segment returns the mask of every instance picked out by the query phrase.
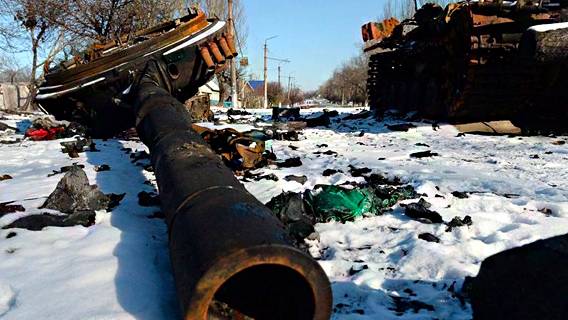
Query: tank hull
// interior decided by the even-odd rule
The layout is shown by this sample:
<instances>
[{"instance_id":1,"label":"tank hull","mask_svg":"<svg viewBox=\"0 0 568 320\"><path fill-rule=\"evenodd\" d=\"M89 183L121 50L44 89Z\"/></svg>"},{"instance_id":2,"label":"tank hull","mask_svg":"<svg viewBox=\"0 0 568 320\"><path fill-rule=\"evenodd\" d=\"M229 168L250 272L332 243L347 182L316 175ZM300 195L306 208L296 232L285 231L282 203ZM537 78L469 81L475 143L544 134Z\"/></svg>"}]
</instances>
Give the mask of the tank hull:
<instances>
[{"instance_id":1,"label":"tank hull","mask_svg":"<svg viewBox=\"0 0 568 320\"><path fill-rule=\"evenodd\" d=\"M567 81L568 61L568 25L558 22L563 19L562 7L556 7L557 11L544 8L527 7L499 8L489 4L457 3L444 8L427 5L420 9L412 19L404 21L389 35L367 41L366 51L369 56L368 80L367 89L371 107L381 112L388 109L397 109L403 111L418 111L423 117L454 122L486 121L507 119L527 128L567 129L568 111L568 92L563 87Z\"/></svg>"}]
</instances>

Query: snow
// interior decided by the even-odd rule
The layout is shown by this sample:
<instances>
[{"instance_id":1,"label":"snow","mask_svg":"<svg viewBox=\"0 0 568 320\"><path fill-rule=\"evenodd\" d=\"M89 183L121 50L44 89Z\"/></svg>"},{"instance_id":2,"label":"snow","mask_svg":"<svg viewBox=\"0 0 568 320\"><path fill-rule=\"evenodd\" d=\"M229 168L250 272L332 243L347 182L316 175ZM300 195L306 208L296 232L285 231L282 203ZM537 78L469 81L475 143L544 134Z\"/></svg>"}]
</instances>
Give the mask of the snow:
<instances>
[{"instance_id":1,"label":"snow","mask_svg":"<svg viewBox=\"0 0 568 320\"><path fill-rule=\"evenodd\" d=\"M532 30L536 32L544 32L562 29L568 28L568 22L564 22L560 23L544 24L539 25L535 25L530 27L529 30Z\"/></svg>"},{"instance_id":2,"label":"snow","mask_svg":"<svg viewBox=\"0 0 568 320\"><path fill-rule=\"evenodd\" d=\"M278 176L279 181L267 180L244 182L246 188L264 203L283 191L302 191L318 184L339 184L363 179L350 177L348 166L369 167L373 172L399 178L415 187L446 222L455 217L471 216L474 225L446 231L446 225L420 223L405 216L400 205L382 216L361 218L344 224L332 222L315 225L321 239L309 241L309 252L317 259L331 280L334 296L334 319L471 319L471 307L451 291L460 291L465 276L475 276L484 258L501 251L568 232L568 142L562 145L554 142L568 141L568 137L520 137L467 135L460 137L452 125L442 125L435 131L430 123L414 122L417 127L405 132L391 132L385 125L403 122L390 117L381 123L370 119L337 122L328 127L304 129L299 141L272 141L272 147L279 159L300 156L304 165L294 168L266 167L257 171ZM162 220L147 218L159 209L139 207L136 195L141 191L155 191L154 176L135 164L122 149L147 150L141 142L112 140L96 140L98 152L85 152L74 160L60 152L60 141L0 144L0 175L9 174L13 179L0 182L0 202L12 201L25 207L26 211L0 217L0 228L24 215L44 213L38 208L63 175L46 176L53 171L73 163L84 164L90 183L95 183L106 193L127 193L120 205L111 212L97 211L96 224L90 227L49 228L36 232L18 229L0 230L0 319L170 319L179 317L167 246L167 231ZM393 297L414 300L433 306L433 310L426 309L393 311L395 307ZM2 123L25 128L26 117L11 116ZM440 156L418 159L408 157L411 153L426 150L436 152ZM426 231L440 238L440 244L418 239L418 235ZM304 185L282 179L288 175L305 175L308 179ZM249 111L255 113L251 116L232 117L241 120L269 116L270 110ZM23 136L9 131L0 134L0 140L13 140ZM324 169L338 169L344 171L327 177L321 176ZM459 199L452 195L453 191L469 192L469 199ZM111 171L95 172L94 165L109 164ZM302 110L303 114L317 115L322 109ZM342 115L360 111L356 109L337 109ZM234 127L236 125L219 123L207 127ZM337 155L313 154L328 150L336 151ZM236 126L242 130L252 128L249 123ZM11 232L17 232L15 237L5 238Z\"/></svg>"}]
</instances>

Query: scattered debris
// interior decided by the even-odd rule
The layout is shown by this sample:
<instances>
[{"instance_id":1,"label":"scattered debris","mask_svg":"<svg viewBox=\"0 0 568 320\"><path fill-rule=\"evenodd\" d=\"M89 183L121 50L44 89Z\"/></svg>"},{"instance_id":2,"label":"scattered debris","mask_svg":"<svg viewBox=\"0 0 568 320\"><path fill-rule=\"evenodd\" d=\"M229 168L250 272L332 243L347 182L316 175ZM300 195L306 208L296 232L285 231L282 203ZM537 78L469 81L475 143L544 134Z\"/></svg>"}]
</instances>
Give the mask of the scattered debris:
<instances>
[{"instance_id":1,"label":"scattered debris","mask_svg":"<svg viewBox=\"0 0 568 320\"><path fill-rule=\"evenodd\" d=\"M96 148L96 143L91 141L90 145L89 143L88 151L91 152L100 152L100 150Z\"/></svg>"},{"instance_id":2,"label":"scattered debris","mask_svg":"<svg viewBox=\"0 0 568 320\"><path fill-rule=\"evenodd\" d=\"M252 115L251 113L246 111L247 110L242 110L231 108L227 111L227 115L230 116L245 116Z\"/></svg>"},{"instance_id":3,"label":"scattered debris","mask_svg":"<svg viewBox=\"0 0 568 320\"><path fill-rule=\"evenodd\" d=\"M118 205L123 198L125 194L118 195L114 194L105 195L100 191L96 185L90 185L87 177L84 171L78 166L70 166L65 175L59 182L56 188L49 196L40 208L45 208L59 211L63 214L55 214L47 213L25 216L2 228L6 229L13 228L22 228L34 231L38 231L48 226L64 227L77 225L81 225L86 227L94 224L96 215L95 210L110 210ZM23 207L20 206L19 211L24 211Z\"/></svg>"},{"instance_id":4,"label":"scattered debris","mask_svg":"<svg viewBox=\"0 0 568 320\"><path fill-rule=\"evenodd\" d=\"M406 132L410 129L412 128L416 128L416 126L414 124L410 123L402 123L404 124L387 125L387 128L392 131Z\"/></svg>"},{"instance_id":5,"label":"scattered debris","mask_svg":"<svg viewBox=\"0 0 568 320\"><path fill-rule=\"evenodd\" d=\"M443 223L443 220L439 213L429 210L432 205L422 198L416 203L404 204L405 211L405 215L415 220L425 223Z\"/></svg>"},{"instance_id":6,"label":"scattered debris","mask_svg":"<svg viewBox=\"0 0 568 320\"><path fill-rule=\"evenodd\" d=\"M14 127L8 125L2 122L0 122L0 131L4 131L10 129L8 130L18 131L18 129Z\"/></svg>"},{"instance_id":7,"label":"scattered debris","mask_svg":"<svg viewBox=\"0 0 568 320\"><path fill-rule=\"evenodd\" d=\"M331 155L338 156L338 153L334 151L330 150L328 150L324 152L320 151L317 151L312 154L320 155L318 154Z\"/></svg>"},{"instance_id":8,"label":"scattered debris","mask_svg":"<svg viewBox=\"0 0 568 320\"><path fill-rule=\"evenodd\" d=\"M434 235L430 233L421 233L418 237L418 238L428 242L432 242L439 243L440 241L440 239Z\"/></svg>"},{"instance_id":9,"label":"scattered debris","mask_svg":"<svg viewBox=\"0 0 568 320\"><path fill-rule=\"evenodd\" d=\"M50 177L59 174L68 172L71 168L76 167L83 169L85 168L85 166L81 164L79 164L73 163L72 165L68 166L61 167L59 171L55 170L52 170L52 173L51 173L46 176Z\"/></svg>"},{"instance_id":10,"label":"scattered debris","mask_svg":"<svg viewBox=\"0 0 568 320\"><path fill-rule=\"evenodd\" d=\"M330 117L335 117L339 116L339 112L337 110L333 110L325 109L322 111Z\"/></svg>"},{"instance_id":11,"label":"scattered debris","mask_svg":"<svg viewBox=\"0 0 568 320\"><path fill-rule=\"evenodd\" d=\"M3 227L3 229L20 228L32 231L39 231L48 226L65 227L80 225L87 227L93 225L95 221L96 213L90 209L85 211L77 211L68 215L58 215L47 213L36 215L31 215L23 217Z\"/></svg>"},{"instance_id":12,"label":"scattered debris","mask_svg":"<svg viewBox=\"0 0 568 320\"><path fill-rule=\"evenodd\" d=\"M289 181L294 181L302 185L306 183L308 179L307 178L305 175L299 176L291 175L289 175L285 177L284 180Z\"/></svg>"},{"instance_id":13,"label":"scattered debris","mask_svg":"<svg viewBox=\"0 0 568 320\"><path fill-rule=\"evenodd\" d=\"M30 128L26 130L25 135L28 138L34 141L41 141L72 137L76 135L85 135L86 129L79 124L66 121L58 121L52 116L41 116L32 120L32 124Z\"/></svg>"},{"instance_id":14,"label":"scattered debris","mask_svg":"<svg viewBox=\"0 0 568 320\"><path fill-rule=\"evenodd\" d=\"M7 145L21 143L22 141L22 139L21 138L17 138L13 140L0 140L0 144Z\"/></svg>"},{"instance_id":15,"label":"scattered debris","mask_svg":"<svg viewBox=\"0 0 568 320\"><path fill-rule=\"evenodd\" d=\"M282 140L287 141L299 141L299 134L297 131L293 130L289 130L287 131L277 131L273 133L272 139L282 141Z\"/></svg>"},{"instance_id":16,"label":"scattered debris","mask_svg":"<svg viewBox=\"0 0 568 320\"><path fill-rule=\"evenodd\" d=\"M150 159L150 155L144 150L142 151L138 151L130 154L131 162L135 163L141 160L148 160Z\"/></svg>"},{"instance_id":17,"label":"scattered debris","mask_svg":"<svg viewBox=\"0 0 568 320\"><path fill-rule=\"evenodd\" d=\"M256 130L244 133L241 133L233 129L213 130L193 124L192 128L203 137L215 152L221 155L226 165L234 170L251 169L257 168L263 166L272 155L271 152L265 151L265 142L270 139L270 136L264 132Z\"/></svg>"},{"instance_id":18,"label":"scattered debris","mask_svg":"<svg viewBox=\"0 0 568 320\"><path fill-rule=\"evenodd\" d=\"M343 120L351 120L364 119L372 116L373 114L373 112L368 110L364 110L358 113L348 115L344 117L343 116Z\"/></svg>"},{"instance_id":19,"label":"scattered debris","mask_svg":"<svg viewBox=\"0 0 568 320\"><path fill-rule=\"evenodd\" d=\"M110 166L106 164L101 164L103 165L98 165L94 167L94 171L97 172L109 171L111 170Z\"/></svg>"},{"instance_id":20,"label":"scattered debris","mask_svg":"<svg viewBox=\"0 0 568 320\"><path fill-rule=\"evenodd\" d=\"M282 162L277 162L276 165L280 168L284 168L297 167L302 166L302 162L300 158L301 157L295 157L286 159Z\"/></svg>"},{"instance_id":21,"label":"scattered debris","mask_svg":"<svg viewBox=\"0 0 568 320\"><path fill-rule=\"evenodd\" d=\"M355 265L350 268L349 273L348 271L349 276L352 276L364 270L365 270L369 269L368 265L364 264L366 265Z\"/></svg>"},{"instance_id":22,"label":"scattered debris","mask_svg":"<svg viewBox=\"0 0 568 320\"><path fill-rule=\"evenodd\" d=\"M382 213L382 209L383 199L378 198L375 194L371 187L348 189L339 186L327 185L320 185L315 187L313 192L306 192L305 197L306 201L313 211L315 216L318 221L328 221L332 220L344 222L351 221L357 217L361 216L365 213L374 215Z\"/></svg>"},{"instance_id":23,"label":"scattered debris","mask_svg":"<svg viewBox=\"0 0 568 320\"><path fill-rule=\"evenodd\" d=\"M106 208L106 211L111 211L118 206L123 199L125 197L126 193L118 194L111 193L106 195L107 196L109 200L108 204Z\"/></svg>"},{"instance_id":24,"label":"scattered debris","mask_svg":"<svg viewBox=\"0 0 568 320\"><path fill-rule=\"evenodd\" d=\"M62 152L68 154L71 158L75 158L79 157L79 153L80 153L84 152L86 147L90 146L91 142L91 140L83 138L77 137L76 140L72 141L60 142L61 146L63 147Z\"/></svg>"},{"instance_id":25,"label":"scattered debris","mask_svg":"<svg viewBox=\"0 0 568 320\"><path fill-rule=\"evenodd\" d=\"M433 306L417 300L412 300L407 298L392 296L390 296L394 303L394 307L390 308L389 309L395 312L399 316L401 316L409 310L411 310L415 313L418 313L420 310L433 311L435 310Z\"/></svg>"},{"instance_id":26,"label":"scattered debris","mask_svg":"<svg viewBox=\"0 0 568 320\"><path fill-rule=\"evenodd\" d=\"M465 226L471 226L473 223L472 218L468 215L467 215L462 219L457 216L452 219L447 225L446 232L450 232L454 229L453 228Z\"/></svg>"},{"instance_id":27,"label":"scattered debris","mask_svg":"<svg viewBox=\"0 0 568 320\"><path fill-rule=\"evenodd\" d=\"M13 201L8 202L0 203L0 217L4 216L4 215L16 212L24 212L25 210L25 208L21 205L13 205L11 204L15 202Z\"/></svg>"},{"instance_id":28,"label":"scattered debris","mask_svg":"<svg viewBox=\"0 0 568 320\"><path fill-rule=\"evenodd\" d=\"M452 194L454 197L461 199L464 199L469 198L469 194L468 196L467 192L453 191Z\"/></svg>"},{"instance_id":29,"label":"scattered debris","mask_svg":"<svg viewBox=\"0 0 568 320\"><path fill-rule=\"evenodd\" d=\"M285 192L271 199L266 205L285 226L291 238L295 240L296 246L301 247L303 246L303 239L316 231L313 226L316 222L314 216L308 212L301 194L290 192Z\"/></svg>"},{"instance_id":30,"label":"scattered debris","mask_svg":"<svg viewBox=\"0 0 568 320\"><path fill-rule=\"evenodd\" d=\"M254 174L249 171L250 170L245 170L243 174L243 181L247 182L250 179L255 181L266 180L279 181L278 177L274 174L268 174L264 175L261 173Z\"/></svg>"},{"instance_id":31,"label":"scattered debris","mask_svg":"<svg viewBox=\"0 0 568 320\"><path fill-rule=\"evenodd\" d=\"M361 177L365 174L372 172L372 170L371 169L366 167L360 168L358 168L352 165L349 165L349 170L350 174L354 177Z\"/></svg>"},{"instance_id":32,"label":"scattered debris","mask_svg":"<svg viewBox=\"0 0 568 320\"><path fill-rule=\"evenodd\" d=\"M331 123L330 118L328 114L324 112L323 114L315 118L308 118L303 120L306 122L307 127L313 128L314 127L320 127L318 126L326 127L330 125Z\"/></svg>"},{"instance_id":33,"label":"scattered debris","mask_svg":"<svg viewBox=\"0 0 568 320\"><path fill-rule=\"evenodd\" d=\"M365 215L379 215L393 206L399 201L414 197L415 193L411 186L396 188L389 186L361 186L350 189L332 185L318 185L312 190L306 190L303 194L290 192L284 192L269 201L266 206L272 210L277 218L284 223L291 237L297 240L296 246L302 249L306 248L302 239L309 238L316 239L320 236L315 233L314 224L320 222L327 222L333 220L341 222L352 221L357 217Z\"/></svg>"},{"instance_id":34,"label":"scattered debris","mask_svg":"<svg viewBox=\"0 0 568 320\"><path fill-rule=\"evenodd\" d=\"M374 173L373 173L368 176L364 176L365 181L370 185L372 186L385 185L397 186L402 185L402 183L399 177L395 177L392 179L386 177L380 174Z\"/></svg>"},{"instance_id":35,"label":"scattered debris","mask_svg":"<svg viewBox=\"0 0 568 320\"><path fill-rule=\"evenodd\" d=\"M481 122L462 124L455 125L456 129L462 133L476 134L495 135L520 135L523 131L518 127L516 127L511 121L506 120L502 121L497 121Z\"/></svg>"},{"instance_id":36,"label":"scattered debris","mask_svg":"<svg viewBox=\"0 0 568 320\"><path fill-rule=\"evenodd\" d=\"M342 170L334 169L325 169L322 174L324 176L329 176L333 175L337 173L343 173L343 171Z\"/></svg>"},{"instance_id":37,"label":"scattered debris","mask_svg":"<svg viewBox=\"0 0 568 320\"><path fill-rule=\"evenodd\" d=\"M109 197L101 192L96 185L90 185L85 172L79 166L72 166L62 179L59 182L55 190L49 196L45 202L40 208L44 208L56 210L65 213L69 214L80 211L86 211L105 210L109 204Z\"/></svg>"},{"instance_id":38,"label":"scattered debris","mask_svg":"<svg viewBox=\"0 0 568 320\"><path fill-rule=\"evenodd\" d=\"M276 121L287 120L291 119L296 120L300 119L300 108L298 107L287 108L281 107L273 107L272 110L272 120Z\"/></svg>"},{"instance_id":39,"label":"scattered debris","mask_svg":"<svg viewBox=\"0 0 568 320\"><path fill-rule=\"evenodd\" d=\"M421 158L439 156L439 154L438 153L434 153L429 150L428 151L424 151L420 152L412 153L410 155L411 158Z\"/></svg>"},{"instance_id":40,"label":"scattered debris","mask_svg":"<svg viewBox=\"0 0 568 320\"><path fill-rule=\"evenodd\" d=\"M149 192L143 191L139 193L138 194L138 203L140 206L147 207L156 206L160 206L161 203L159 197L156 193L152 192Z\"/></svg>"}]
</instances>

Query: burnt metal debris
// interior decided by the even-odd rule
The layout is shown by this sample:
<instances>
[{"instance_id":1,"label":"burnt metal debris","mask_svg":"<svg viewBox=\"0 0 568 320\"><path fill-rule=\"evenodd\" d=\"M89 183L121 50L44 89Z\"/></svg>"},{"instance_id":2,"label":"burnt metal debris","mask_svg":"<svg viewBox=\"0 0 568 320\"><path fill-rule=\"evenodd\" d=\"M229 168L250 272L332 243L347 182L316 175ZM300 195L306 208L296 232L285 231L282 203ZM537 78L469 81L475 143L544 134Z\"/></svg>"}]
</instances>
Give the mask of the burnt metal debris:
<instances>
[{"instance_id":1,"label":"burnt metal debris","mask_svg":"<svg viewBox=\"0 0 568 320\"><path fill-rule=\"evenodd\" d=\"M87 125L95 136L110 136L133 126L132 89L135 85L134 81L139 78L149 60L161 61L162 74L168 78L166 89L180 101L186 101L197 93L198 88L212 78L215 73L224 70L228 65L225 61L237 55L233 38L226 33L226 22L215 19L208 19L202 11L192 9L187 16L127 36L118 41L92 45L86 54L75 57L71 60L58 64L48 71L45 77L45 81L39 88L36 99L44 108L59 119L74 121Z\"/></svg>"},{"instance_id":2,"label":"burnt metal debris","mask_svg":"<svg viewBox=\"0 0 568 320\"><path fill-rule=\"evenodd\" d=\"M112 43L93 46L86 62L78 59L47 74L45 83L41 86L36 100L60 119L79 121L90 127L95 135L107 135L135 125L140 138L150 149L150 158L160 192L160 205L168 227L171 262L182 314L185 319L205 319L218 316L218 305L233 309L229 314L258 319L330 319L332 296L329 280L320 265L310 256L295 248L282 223L261 203L247 192L231 171L192 125L194 119L186 106L180 102L195 95L197 89L226 67L228 60L236 56L233 39L225 34L225 22L214 19L208 20L202 12L192 11L188 16L139 33L125 46Z\"/></svg>"},{"instance_id":3,"label":"burnt metal debris","mask_svg":"<svg viewBox=\"0 0 568 320\"><path fill-rule=\"evenodd\" d=\"M568 2L564 0L522 1L509 1L488 0L452 3L445 8L432 4L426 4L410 19L400 22L391 18L378 23L369 23L363 26L362 31L365 49L369 56L368 82L367 87L371 107L381 112L392 107L403 111L416 111L428 118L443 119L458 123L509 119L524 129L552 128L565 130L568 117L568 93L565 89L568 71L568 18Z\"/></svg>"}]
</instances>

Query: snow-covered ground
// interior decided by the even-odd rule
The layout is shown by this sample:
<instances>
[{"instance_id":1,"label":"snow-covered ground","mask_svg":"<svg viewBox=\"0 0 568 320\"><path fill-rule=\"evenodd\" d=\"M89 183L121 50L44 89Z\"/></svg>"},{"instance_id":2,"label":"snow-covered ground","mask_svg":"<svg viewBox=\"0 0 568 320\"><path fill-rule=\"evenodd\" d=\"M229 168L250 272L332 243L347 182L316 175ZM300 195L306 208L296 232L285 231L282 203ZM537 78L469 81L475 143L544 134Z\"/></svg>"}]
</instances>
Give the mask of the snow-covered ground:
<instances>
[{"instance_id":1,"label":"snow-covered ground","mask_svg":"<svg viewBox=\"0 0 568 320\"><path fill-rule=\"evenodd\" d=\"M568 232L568 142L568 137L457 136L457 129L447 124L436 130L429 123L414 123L418 126L406 132L391 132L385 125L403 122L392 118L382 122L366 119L335 122L328 128L304 129L299 141L273 141L273 150L279 158L300 157L304 165L294 168L263 167L259 172L275 174L281 179L244 182L247 189L264 203L283 191L302 191L318 184L340 184L347 181L363 181L350 175L348 166L365 167L390 177L398 177L415 188L447 222L456 216L471 216L474 225L446 231L446 225L426 224L407 218L400 206L382 216L362 218L344 224L333 222L315 225L321 240L310 241L310 251L323 267L333 284L335 319L471 319L471 308L453 293L461 288L465 276L475 276L483 259L503 250ZM53 171L75 162L83 164L91 183L96 183L104 193L127 193L120 205L111 212L97 212L96 224L90 227L49 228L36 232L18 229L0 230L0 319L171 319L178 316L174 287L170 270L165 226L162 220L147 218L159 209L138 206L137 199L139 191L154 191L153 174L134 164L122 148L147 149L138 141L96 140L98 152L87 152L74 159L60 152L60 140L44 142L25 141L14 144L0 144L0 175L8 174L14 178L0 182L0 202L15 201L27 210L0 217L0 228L22 216L46 211L38 209L63 175L46 176ZM419 159L408 157L412 152L431 150L440 156ZM304 185L282 179L291 174L305 175L308 179ZM441 238L439 243L422 241L417 235L427 232ZM21 138L18 134L0 132L0 141ZM25 118L14 117L4 123L23 126ZM94 165L109 164L111 171L95 172ZM327 177L322 176L324 169L336 169L344 171ZM460 199L453 196L452 191L469 192L469 198ZM337 155L313 154L328 150L336 151ZM356 109L338 109L340 113L353 113ZM270 111L260 110L257 115L268 115ZM6 238L13 231L18 235Z\"/></svg>"}]
</instances>

